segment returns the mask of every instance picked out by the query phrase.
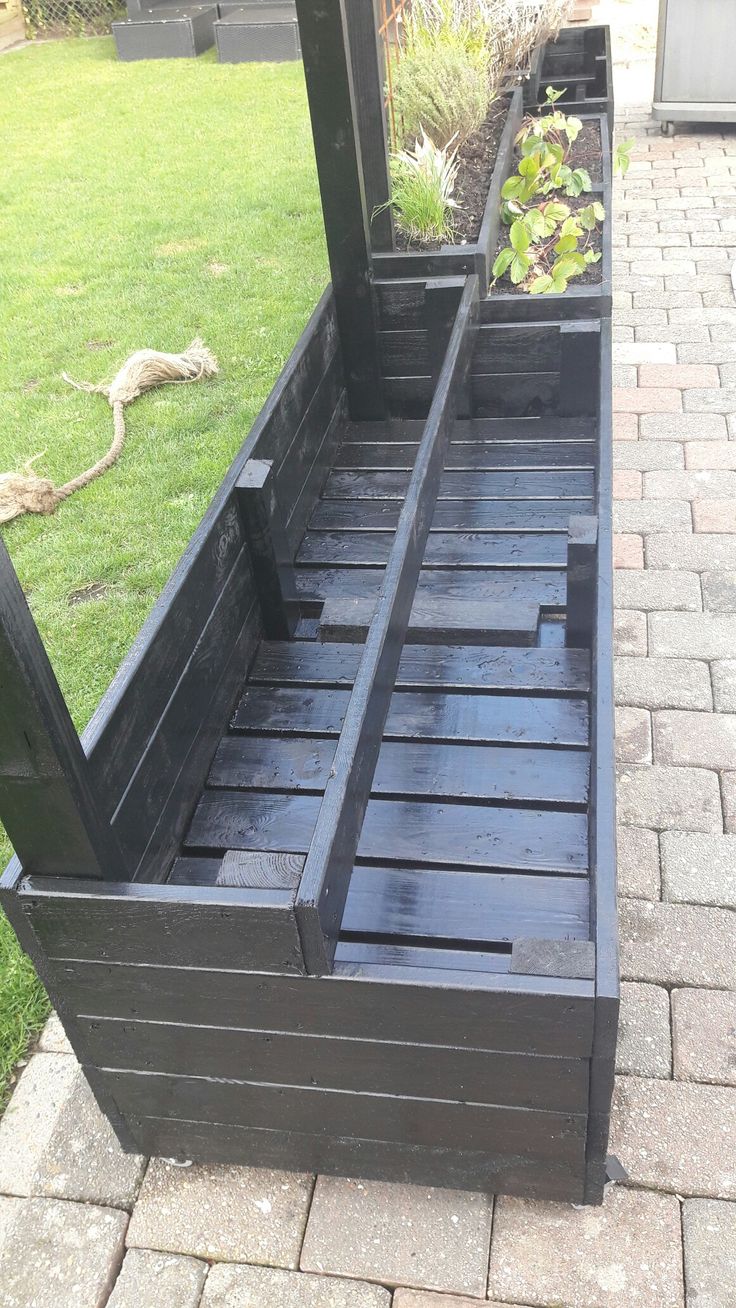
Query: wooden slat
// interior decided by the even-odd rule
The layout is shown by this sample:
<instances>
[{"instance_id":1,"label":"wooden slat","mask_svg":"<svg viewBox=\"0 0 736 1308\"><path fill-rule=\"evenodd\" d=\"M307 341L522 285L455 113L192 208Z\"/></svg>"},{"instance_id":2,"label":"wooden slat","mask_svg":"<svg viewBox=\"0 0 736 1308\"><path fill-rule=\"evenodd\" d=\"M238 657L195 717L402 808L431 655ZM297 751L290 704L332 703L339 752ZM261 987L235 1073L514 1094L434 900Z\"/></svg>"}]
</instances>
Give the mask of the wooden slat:
<instances>
[{"instance_id":1,"label":"wooden slat","mask_svg":"<svg viewBox=\"0 0 736 1308\"><path fill-rule=\"evenodd\" d=\"M426 865L491 868L514 871L547 872L584 875L587 869L587 822L583 813L488 807L455 803L442 805L375 799L368 802L357 853L359 858L382 862L398 861ZM321 805L319 797L303 794L244 793L236 791L208 790L198 802L184 846L190 850L258 849L305 854L313 837Z\"/></svg>"},{"instance_id":2,"label":"wooden slat","mask_svg":"<svg viewBox=\"0 0 736 1308\"><path fill-rule=\"evenodd\" d=\"M591 512L592 499L569 500L499 501L466 499L439 501L435 510L431 531L499 531L526 532L553 531L567 533L570 514ZM395 529L401 504L396 500L334 501L327 500L316 505L310 521L310 529L335 531L372 530L382 531Z\"/></svg>"},{"instance_id":3,"label":"wooden slat","mask_svg":"<svg viewBox=\"0 0 736 1308\"><path fill-rule=\"evenodd\" d=\"M452 638L460 645L486 646L491 645L509 645L530 646L536 644L539 625L539 606L534 603L492 602L419 595L414 602L405 634L405 643L445 643ZM319 621L320 638L327 641L366 641L376 612L378 599L328 594Z\"/></svg>"},{"instance_id":4,"label":"wooden slat","mask_svg":"<svg viewBox=\"0 0 736 1308\"><path fill-rule=\"evenodd\" d=\"M504 743L583 747L588 743L588 710L585 702L577 699L525 696L447 694L431 691L397 691L391 698L383 733L385 739L435 740L469 743ZM233 718L233 728L246 733L326 736L339 735L350 698L350 691L317 689L305 696L302 690L290 687L276 688L248 686Z\"/></svg>"},{"instance_id":5,"label":"wooden slat","mask_svg":"<svg viewBox=\"0 0 736 1308\"><path fill-rule=\"evenodd\" d=\"M472 327L478 316L478 282L471 277L464 288L450 340L384 574L381 595L366 638L366 646L347 705L332 768L321 803L320 819L312 835L295 906L308 970L317 974L331 969L353 863L407 625L411 611L443 465L445 451L472 349Z\"/></svg>"},{"instance_id":6,"label":"wooden slat","mask_svg":"<svg viewBox=\"0 0 736 1308\"><path fill-rule=\"evenodd\" d=\"M407 744L387 741L382 744L371 794L392 796L478 799L496 802L533 801L554 804L584 804L587 798L589 761L586 752L462 745L438 745L429 741ZM295 790L319 793L324 788L334 756L334 741L327 739L253 737L225 737L216 753L207 783L212 787L253 790Z\"/></svg>"},{"instance_id":7,"label":"wooden slat","mask_svg":"<svg viewBox=\"0 0 736 1308\"><path fill-rule=\"evenodd\" d=\"M90 1054L100 1066L146 1072L154 1065L160 1073L238 1080L275 1085L311 1086L328 1089L440 1099L461 1099L473 1102L568 1112L583 1112L587 1104L587 1063L583 1060L547 1058L521 1054L487 1052L453 1047L352 1040L285 1033L227 1029L215 1025L190 1026L102 1019L82 1020Z\"/></svg>"},{"instance_id":8,"label":"wooden slat","mask_svg":"<svg viewBox=\"0 0 736 1308\"><path fill-rule=\"evenodd\" d=\"M550 569L459 568L443 570L430 568L422 571L416 590L415 611L426 604L434 610L445 601L465 601L471 604L513 601L509 608L509 618L513 619L514 610L521 606L532 607L564 608L566 599L566 571ZM376 599L383 585L384 571L378 564L371 568L349 567L300 567L296 569L297 588L307 595L317 594L326 599L352 599L360 602Z\"/></svg>"},{"instance_id":9,"label":"wooden slat","mask_svg":"<svg viewBox=\"0 0 736 1308\"><path fill-rule=\"evenodd\" d=\"M482 471L523 469L534 470L569 468L586 470L594 467L594 448L592 442L527 442L453 441L448 450L445 465L447 469L463 471L474 470ZM411 470L416 456L418 444L394 442L344 443L337 452L334 466L336 470L354 469Z\"/></svg>"},{"instance_id":10,"label":"wooden slat","mask_svg":"<svg viewBox=\"0 0 736 1308\"><path fill-rule=\"evenodd\" d=\"M567 560L566 541L561 534L485 533L481 534L437 532L429 535L422 563L422 568L491 567L564 568ZM329 533L311 530L306 535L297 558L298 565L339 566L370 566L387 562L394 534L362 531Z\"/></svg>"},{"instance_id":11,"label":"wooden slat","mask_svg":"<svg viewBox=\"0 0 736 1308\"><path fill-rule=\"evenodd\" d=\"M481 373L490 371L505 372L522 372L528 370L531 362L537 371L554 371L559 369L559 335L556 323L523 323L518 325L506 324L501 327L481 326L478 333L473 361L473 371Z\"/></svg>"},{"instance_id":12,"label":"wooden slat","mask_svg":"<svg viewBox=\"0 0 736 1308\"><path fill-rule=\"evenodd\" d=\"M457 689L480 690L529 691L533 693L586 693L590 685L590 652L580 650L510 649L466 650L461 647L414 646L402 652L396 683L398 687L418 689L435 687L446 693ZM306 686L328 685L338 687L352 683L363 650L358 646L263 641L260 646L249 675L249 683L290 684Z\"/></svg>"},{"instance_id":13,"label":"wooden slat","mask_svg":"<svg viewBox=\"0 0 736 1308\"><path fill-rule=\"evenodd\" d=\"M439 499L568 499L589 498L593 492L593 481L591 472L468 472L446 471L440 480ZM324 499L404 499L407 489L410 474L398 471L360 473L348 471L336 471L329 476L323 494Z\"/></svg>"}]
</instances>

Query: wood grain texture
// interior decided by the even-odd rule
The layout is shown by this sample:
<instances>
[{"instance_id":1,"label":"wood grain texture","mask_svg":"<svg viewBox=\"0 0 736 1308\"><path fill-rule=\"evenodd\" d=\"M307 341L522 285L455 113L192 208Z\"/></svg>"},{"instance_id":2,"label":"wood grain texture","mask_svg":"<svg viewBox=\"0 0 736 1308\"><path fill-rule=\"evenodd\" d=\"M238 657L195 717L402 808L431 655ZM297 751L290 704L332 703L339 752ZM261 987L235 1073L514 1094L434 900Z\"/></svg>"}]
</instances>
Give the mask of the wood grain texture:
<instances>
[{"instance_id":1,"label":"wood grain texture","mask_svg":"<svg viewBox=\"0 0 736 1308\"><path fill-rule=\"evenodd\" d=\"M464 499L440 501L436 507L430 531L491 532L567 532L570 514L585 513L592 509L592 499L567 500L561 505L557 500L501 501ZM333 531L375 530L380 531L393 530L398 520L400 502L393 500L355 501L327 500L316 505L309 524L311 529Z\"/></svg>"},{"instance_id":2,"label":"wood grain texture","mask_svg":"<svg viewBox=\"0 0 736 1308\"><path fill-rule=\"evenodd\" d=\"M422 563L423 569L434 568L449 569L461 567L492 567L563 568L567 560L564 538L560 534L508 533L455 533L435 532L429 536ZM367 566L386 564L393 538L392 533L364 532L326 532L308 531L297 557L300 566Z\"/></svg>"},{"instance_id":3,"label":"wood grain texture","mask_svg":"<svg viewBox=\"0 0 736 1308\"><path fill-rule=\"evenodd\" d=\"M512 470L516 469L535 470L569 468L578 470L591 469L594 465L594 451L592 443L584 441L516 442L456 440L449 447L445 463L447 469L466 471ZM356 469L365 470L409 470L413 467L418 446L413 443L392 441L388 442L343 443L337 451L334 465L336 470Z\"/></svg>"},{"instance_id":4,"label":"wood grain texture","mask_svg":"<svg viewBox=\"0 0 736 1308\"><path fill-rule=\"evenodd\" d=\"M554 498L558 500L588 498L593 494L593 480L590 472L556 471L530 472L464 472L448 470L442 475L438 499L515 500L544 499ZM409 474L401 471L374 471L364 473L346 470L332 472L328 478L323 494L325 499L403 499L409 482Z\"/></svg>"}]
</instances>

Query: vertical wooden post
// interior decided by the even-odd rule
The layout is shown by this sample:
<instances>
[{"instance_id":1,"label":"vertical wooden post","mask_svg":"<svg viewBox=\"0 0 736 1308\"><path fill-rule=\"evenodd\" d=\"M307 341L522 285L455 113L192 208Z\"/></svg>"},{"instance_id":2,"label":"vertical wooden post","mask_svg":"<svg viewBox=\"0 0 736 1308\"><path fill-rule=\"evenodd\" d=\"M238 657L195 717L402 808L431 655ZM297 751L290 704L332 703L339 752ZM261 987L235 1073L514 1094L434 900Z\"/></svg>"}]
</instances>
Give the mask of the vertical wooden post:
<instances>
[{"instance_id":1,"label":"vertical wooden post","mask_svg":"<svg viewBox=\"0 0 736 1308\"><path fill-rule=\"evenodd\" d=\"M424 302L424 317L427 333L428 347L433 383L436 386L442 367L455 318L466 281L465 276L432 279L426 282ZM467 374L458 388L456 413L458 417L470 416L471 408L469 376Z\"/></svg>"},{"instance_id":2,"label":"vertical wooden post","mask_svg":"<svg viewBox=\"0 0 736 1308\"><path fill-rule=\"evenodd\" d=\"M596 619L596 597L595 586L597 571L598 518L593 515L572 515L569 520L567 555L566 643L568 647L591 649Z\"/></svg>"},{"instance_id":3,"label":"vertical wooden post","mask_svg":"<svg viewBox=\"0 0 736 1308\"><path fill-rule=\"evenodd\" d=\"M0 815L26 874L100 878L127 880L122 853L95 794L93 778L54 673L4 544L0 541Z\"/></svg>"},{"instance_id":4,"label":"vertical wooden post","mask_svg":"<svg viewBox=\"0 0 736 1308\"><path fill-rule=\"evenodd\" d=\"M573 320L560 325L560 391L558 411L560 416L594 416L598 411L600 380L600 324L595 321L577 321Z\"/></svg>"},{"instance_id":5,"label":"vertical wooden post","mask_svg":"<svg viewBox=\"0 0 736 1308\"><path fill-rule=\"evenodd\" d=\"M287 640L292 637L300 616L300 608L292 562L275 490L272 460L248 459L236 484L236 492L250 552L255 585L260 604L265 635L268 639Z\"/></svg>"},{"instance_id":6,"label":"vertical wooden post","mask_svg":"<svg viewBox=\"0 0 736 1308\"><path fill-rule=\"evenodd\" d=\"M391 251L394 247L394 231L392 209L386 206L391 194L384 94L384 58L378 31L377 0L345 0L346 12L363 176L372 247L375 251Z\"/></svg>"},{"instance_id":7,"label":"vertical wooden post","mask_svg":"<svg viewBox=\"0 0 736 1308\"><path fill-rule=\"evenodd\" d=\"M345 0L296 0L296 6L329 258L343 358L350 415L355 420L381 419L385 414L370 249L370 237L356 119L355 100L345 14Z\"/></svg>"}]
</instances>

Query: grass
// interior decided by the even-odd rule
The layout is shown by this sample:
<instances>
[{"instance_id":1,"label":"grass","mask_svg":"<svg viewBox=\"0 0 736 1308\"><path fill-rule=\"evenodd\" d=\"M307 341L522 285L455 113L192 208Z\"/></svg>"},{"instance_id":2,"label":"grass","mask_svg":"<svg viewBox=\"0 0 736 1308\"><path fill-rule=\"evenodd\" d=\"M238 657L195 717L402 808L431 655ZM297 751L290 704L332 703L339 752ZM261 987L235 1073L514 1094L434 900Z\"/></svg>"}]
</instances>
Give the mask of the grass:
<instances>
[{"instance_id":1,"label":"grass","mask_svg":"<svg viewBox=\"0 0 736 1308\"><path fill-rule=\"evenodd\" d=\"M328 278L301 64L219 66L209 54L197 60L117 63L110 38L49 43L3 57L0 84L2 139L0 296L0 471L14 470L41 451L36 470L61 483L94 462L111 439L110 411L103 398L75 392L61 380L61 371L93 382L109 378L132 351L144 346L178 351L200 333L220 359L221 375L213 383L154 391L127 410L128 443L118 466L47 518L23 518L2 530L78 728L83 727L159 592L244 437ZM46 999L5 920L0 917L0 1101L14 1064L46 1013ZM11 852L0 827L0 862Z\"/></svg>"}]
</instances>

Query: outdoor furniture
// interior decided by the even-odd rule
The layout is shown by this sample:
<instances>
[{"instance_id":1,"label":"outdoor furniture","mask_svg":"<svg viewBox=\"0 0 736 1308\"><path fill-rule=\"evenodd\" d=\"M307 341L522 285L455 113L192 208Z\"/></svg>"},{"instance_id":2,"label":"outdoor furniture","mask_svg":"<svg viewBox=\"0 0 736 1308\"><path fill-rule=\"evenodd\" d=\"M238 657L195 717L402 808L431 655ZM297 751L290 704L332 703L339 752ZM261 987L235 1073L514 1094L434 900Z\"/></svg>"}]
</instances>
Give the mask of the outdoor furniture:
<instances>
[{"instance_id":1,"label":"outdoor furniture","mask_svg":"<svg viewBox=\"0 0 736 1308\"><path fill-rule=\"evenodd\" d=\"M0 899L24 947L35 961L96 1097L126 1149L189 1160L275 1166L596 1203L602 1202L618 1016L613 745L610 318L584 304L572 320L502 321L476 275L375 276L353 82L340 0L298 0L299 23L332 279L254 426L80 744L9 559L0 552L0 813L18 853L0 881Z\"/></svg>"},{"instance_id":2,"label":"outdoor furniture","mask_svg":"<svg viewBox=\"0 0 736 1308\"><path fill-rule=\"evenodd\" d=\"M300 58L299 32L294 3L261 4L221 7L221 15L214 27L219 62L242 62L294 60Z\"/></svg>"},{"instance_id":3,"label":"outdoor furniture","mask_svg":"<svg viewBox=\"0 0 736 1308\"><path fill-rule=\"evenodd\" d=\"M673 135L676 122L736 122L736 82L732 62L733 43L736 38L736 13L730 0L667 0L660 0L654 96L652 116L660 122L663 133Z\"/></svg>"},{"instance_id":4,"label":"outdoor furniture","mask_svg":"<svg viewBox=\"0 0 736 1308\"><path fill-rule=\"evenodd\" d=\"M185 57L195 57L212 46L214 42L214 25L218 11L216 5L202 6L178 6L162 5L135 11L126 19L113 22L112 27L118 58L126 60Z\"/></svg>"}]
</instances>

